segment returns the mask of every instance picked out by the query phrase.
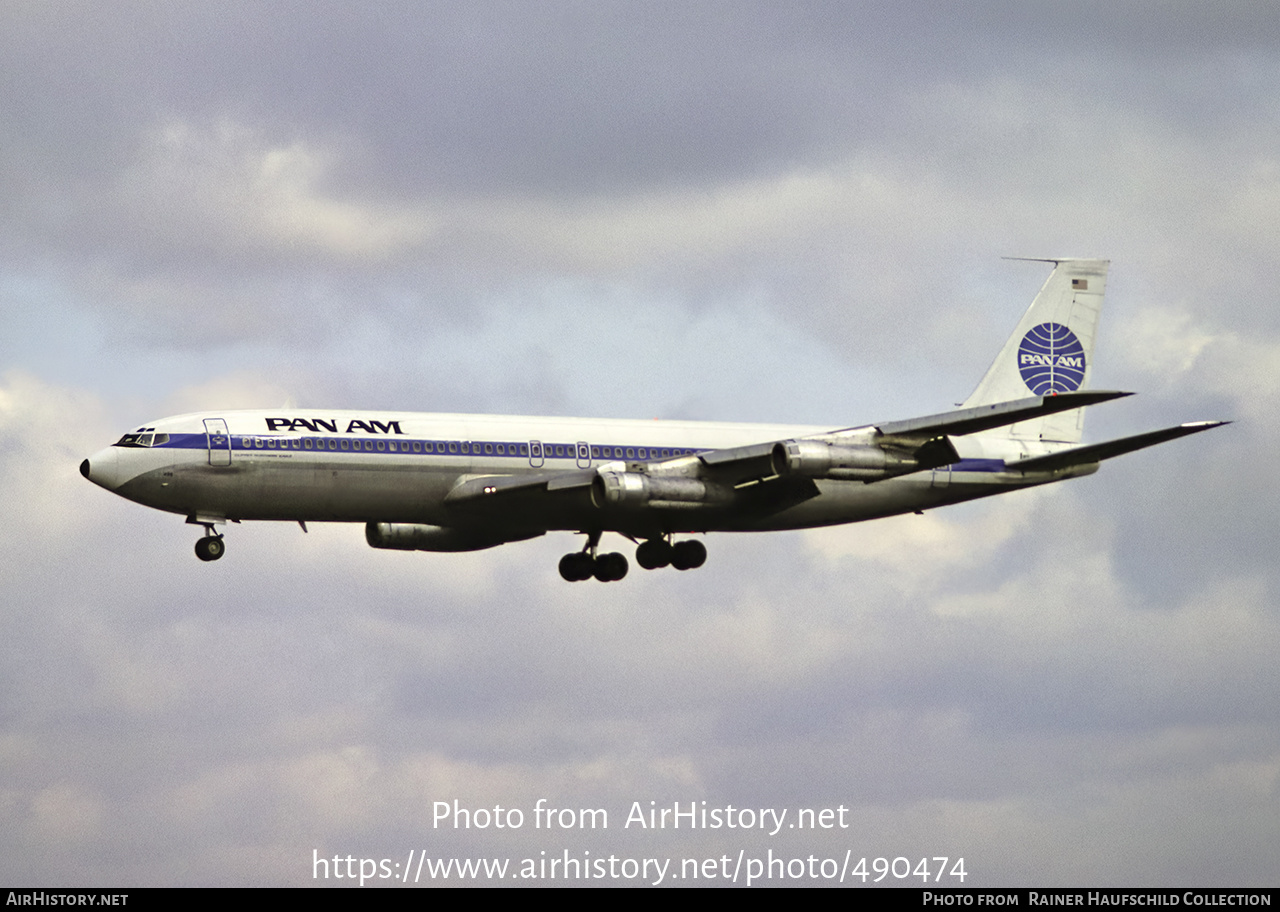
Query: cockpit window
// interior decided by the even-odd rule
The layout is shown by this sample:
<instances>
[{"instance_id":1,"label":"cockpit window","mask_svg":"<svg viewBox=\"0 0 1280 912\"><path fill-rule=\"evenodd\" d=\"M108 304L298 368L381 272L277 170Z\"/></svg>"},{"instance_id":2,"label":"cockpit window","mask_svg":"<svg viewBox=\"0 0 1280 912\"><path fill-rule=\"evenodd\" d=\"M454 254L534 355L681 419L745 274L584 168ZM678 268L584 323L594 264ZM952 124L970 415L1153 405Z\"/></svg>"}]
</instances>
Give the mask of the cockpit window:
<instances>
[{"instance_id":1,"label":"cockpit window","mask_svg":"<svg viewBox=\"0 0 1280 912\"><path fill-rule=\"evenodd\" d=\"M169 441L170 435L166 433L153 434L149 433L134 433L124 434L124 436L114 445L125 447L147 447L163 445Z\"/></svg>"}]
</instances>

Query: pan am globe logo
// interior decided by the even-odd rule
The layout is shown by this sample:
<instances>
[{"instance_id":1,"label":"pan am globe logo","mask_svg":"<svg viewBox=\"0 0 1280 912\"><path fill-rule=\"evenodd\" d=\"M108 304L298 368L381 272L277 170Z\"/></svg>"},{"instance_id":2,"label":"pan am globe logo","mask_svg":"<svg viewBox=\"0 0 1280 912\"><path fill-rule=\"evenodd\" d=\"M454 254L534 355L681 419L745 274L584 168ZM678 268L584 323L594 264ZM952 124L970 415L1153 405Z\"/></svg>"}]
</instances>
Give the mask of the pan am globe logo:
<instances>
[{"instance_id":1,"label":"pan am globe logo","mask_svg":"<svg viewBox=\"0 0 1280 912\"><path fill-rule=\"evenodd\" d=\"M1018 349L1018 368L1024 381L1033 394L1040 396L1076 391L1083 383L1086 365L1083 345L1075 334L1065 325L1053 322L1045 322L1034 327L1026 333Z\"/></svg>"}]
</instances>

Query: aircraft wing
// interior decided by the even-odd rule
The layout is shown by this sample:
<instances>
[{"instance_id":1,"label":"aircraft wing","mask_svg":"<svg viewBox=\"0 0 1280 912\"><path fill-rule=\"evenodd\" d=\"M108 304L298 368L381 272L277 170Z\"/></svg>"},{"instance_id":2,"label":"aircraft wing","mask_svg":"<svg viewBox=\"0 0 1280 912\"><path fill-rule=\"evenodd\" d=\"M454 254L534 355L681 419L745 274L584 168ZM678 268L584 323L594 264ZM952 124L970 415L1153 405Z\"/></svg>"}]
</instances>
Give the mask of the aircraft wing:
<instances>
[{"instance_id":1,"label":"aircraft wing","mask_svg":"<svg viewBox=\"0 0 1280 912\"><path fill-rule=\"evenodd\" d=\"M552 493L557 491L590 487L597 473L595 468L519 475L494 475L463 477L443 499L446 505L459 505L473 503L495 495Z\"/></svg>"},{"instance_id":2,"label":"aircraft wing","mask_svg":"<svg viewBox=\"0 0 1280 912\"><path fill-rule=\"evenodd\" d=\"M1006 463L1006 469L1013 471L1050 471L1098 462L1157 444L1231 423L1227 421L1204 421L1190 423L1101 443L1072 448L1054 453Z\"/></svg>"},{"instance_id":3,"label":"aircraft wing","mask_svg":"<svg viewBox=\"0 0 1280 912\"><path fill-rule=\"evenodd\" d=\"M561 522L567 526L591 511L593 483L599 474L594 468L511 475L463 475L442 501L459 525L481 524L488 530L502 530L503 537L536 534L537 530L545 531L551 523Z\"/></svg>"},{"instance_id":4,"label":"aircraft wing","mask_svg":"<svg viewBox=\"0 0 1280 912\"><path fill-rule=\"evenodd\" d=\"M940 467L960 459L948 437L961 436L1132 395L1121 391L1079 391L1014 400L910 419L844 429L802 440L775 441L702 453L697 457L704 468L699 474L739 487L772 480L788 473L869 481ZM663 463L657 463L653 470L662 471ZM816 469L814 459L826 466Z\"/></svg>"},{"instance_id":5,"label":"aircraft wing","mask_svg":"<svg viewBox=\"0 0 1280 912\"><path fill-rule=\"evenodd\" d=\"M873 481L947 465L960 458L948 437L968 434L1131 395L1116 391L1081 391L1009 401L906 420L848 429L799 440L769 441L635 465L542 472L532 474L463 476L444 499L445 505L464 512L499 510L508 515L533 514L588 498L613 500L608 480L623 476L631 478L645 503L722 504L735 500L739 491L761 485L785 488L783 500L788 503L817 495L812 478ZM590 489L603 474L602 486L594 498ZM1160 441L1137 442L1132 449ZM1068 452L1093 452L1092 447ZM1083 455L1085 462L1100 457Z\"/></svg>"}]
</instances>

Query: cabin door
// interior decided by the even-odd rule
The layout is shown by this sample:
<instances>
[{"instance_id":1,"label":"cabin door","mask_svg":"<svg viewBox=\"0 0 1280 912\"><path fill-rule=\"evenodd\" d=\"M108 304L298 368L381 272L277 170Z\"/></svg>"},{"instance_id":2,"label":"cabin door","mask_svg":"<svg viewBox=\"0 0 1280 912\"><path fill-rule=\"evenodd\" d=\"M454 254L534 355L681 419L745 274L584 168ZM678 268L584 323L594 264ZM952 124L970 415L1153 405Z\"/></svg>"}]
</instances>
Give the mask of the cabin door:
<instances>
[{"instance_id":1,"label":"cabin door","mask_svg":"<svg viewBox=\"0 0 1280 912\"><path fill-rule=\"evenodd\" d=\"M204 420L207 440L209 465L225 467L231 465L231 441L225 421L219 418Z\"/></svg>"}]
</instances>

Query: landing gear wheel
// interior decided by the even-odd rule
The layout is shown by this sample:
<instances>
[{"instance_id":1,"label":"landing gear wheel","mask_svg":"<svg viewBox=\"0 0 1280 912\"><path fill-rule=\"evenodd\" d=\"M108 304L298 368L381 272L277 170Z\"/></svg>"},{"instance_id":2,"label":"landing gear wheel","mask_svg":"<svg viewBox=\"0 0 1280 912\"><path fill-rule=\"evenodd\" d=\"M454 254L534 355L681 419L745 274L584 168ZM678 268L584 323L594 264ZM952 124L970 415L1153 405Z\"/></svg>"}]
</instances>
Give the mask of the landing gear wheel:
<instances>
[{"instance_id":1,"label":"landing gear wheel","mask_svg":"<svg viewBox=\"0 0 1280 912\"><path fill-rule=\"evenodd\" d=\"M208 536L197 541L195 545L196 556L203 561L215 561L221 558L225 552L225 544L221 536Z\"/></svg>"},{"instance_id":2,"label":"landing gear wheel","mask_svg":"<svg viewBox=\"0 0 1280 912\"><path fill-rule=\"evenodd\" d=\"M707 554L705 546L698 540L688 540L674 544L671 563L676 569L681 570L695 569L702 566L705 562Z\"/></svg>"},{"instance_id":3,"label":"landing gear wheel","mask_svg":"<svg viewBox=\"0 0 1280 912\"><path fill-rule=\"evenodd\" d=\"M598 556L594 563L594 575L597 580L603 582L618 581L625 577L629 568L628 563L624 555L616 552Z\"/></svg>"},{"instance_id":4,"label":"landing gear wheel","mask_svg":"<svg viewBox=\"0 0 1280 912\"><path fill-rule=\"evenodd\" d=\"M573 552L563 556L559 563L559 572L563 579L571 582L584 581L593 575L595 562L589 553L583 552Z\"/></svg>"},{"instance_id":5,"label":"landing gear wheel","mask_svg":"<svg viewBox=\"0 0 1280 912\"><path fill-rule=\"evenodd\" d=\"M670 565L672 561L672 546L662 539L651 539L640 544L636 551L636 561L644 569L648 570L662 568Z\"/></svg>"}]
</instances>

